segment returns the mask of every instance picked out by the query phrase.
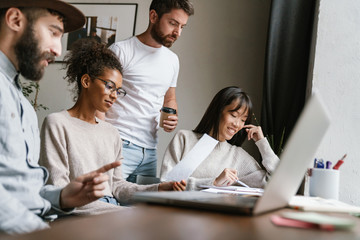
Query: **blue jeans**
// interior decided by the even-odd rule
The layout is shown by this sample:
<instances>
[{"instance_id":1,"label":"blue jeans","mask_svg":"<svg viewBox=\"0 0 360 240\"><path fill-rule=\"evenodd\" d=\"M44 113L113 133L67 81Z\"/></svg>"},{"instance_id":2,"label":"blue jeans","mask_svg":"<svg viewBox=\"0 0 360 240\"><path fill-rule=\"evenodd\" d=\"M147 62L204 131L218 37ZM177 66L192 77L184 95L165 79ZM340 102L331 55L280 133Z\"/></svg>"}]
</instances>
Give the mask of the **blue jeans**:
<instances>
[{"instance_id":1,"label":"blue jeans","mask_svg":"<svg viewBox=\"0 0 360 240\"><path fill-rule=\"evenodd\" d=\"M103 197L98 199L99 201L103 201L104 202L116 205L120 205L116 199L116 198L109 196L105 196Z\"/></svg>"},{"instance_id":2,"label":"blue jeans","mask_svg":"<svg viewBox=\"0 0 360 240\"><path fill-rule=\"evenodd\" d=\"M123 140L123 150L122 154L124 158L122 165L122 170L123 178L130 182L136 182L137 175L147 176L154 177L156 176L157 166L157 156L156 149L149 149L141 147L126 140Z\"/></svg>"}]
</instances>

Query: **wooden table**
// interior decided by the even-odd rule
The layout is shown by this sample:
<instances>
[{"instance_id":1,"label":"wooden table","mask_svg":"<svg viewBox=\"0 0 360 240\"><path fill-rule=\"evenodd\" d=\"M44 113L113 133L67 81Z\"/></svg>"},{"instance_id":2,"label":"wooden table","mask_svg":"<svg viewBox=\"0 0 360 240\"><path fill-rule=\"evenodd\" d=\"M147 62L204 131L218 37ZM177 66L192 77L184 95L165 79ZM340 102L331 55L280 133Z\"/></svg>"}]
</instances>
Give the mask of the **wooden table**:
<instances>
[{"instance_id":1,"label":"wooden table","mask_svg":"<svg viewBox=\"0 0 360 240\"><path fill-rule=\"evenodd\" d=\"M284 209L254 217L227 214L197 210L151 205L138 205L134 208L128 209L117 212L96 216L86 217L73 217L55 221L52 225L51 229L13 237L0 235L0 239L39 240L79 240L83 239L90 240L105 240L128 239L132 240L143 239L154 239L158 240L163 239L184 239L188 240L197 239L202 239L206 240L213 239L219 240L232 239L259 239L263 240L270 239L290 240L305 239L317 240L348 239L360 239L360 219L346 214L330 214L328 215L341 216L351 218L356 221L356 227L350 230L329 232L321 230L280 227L273 225L270 220L271 216L280 212L287 211L296 211L291 209Z\"/></svg>"}]
</instances>

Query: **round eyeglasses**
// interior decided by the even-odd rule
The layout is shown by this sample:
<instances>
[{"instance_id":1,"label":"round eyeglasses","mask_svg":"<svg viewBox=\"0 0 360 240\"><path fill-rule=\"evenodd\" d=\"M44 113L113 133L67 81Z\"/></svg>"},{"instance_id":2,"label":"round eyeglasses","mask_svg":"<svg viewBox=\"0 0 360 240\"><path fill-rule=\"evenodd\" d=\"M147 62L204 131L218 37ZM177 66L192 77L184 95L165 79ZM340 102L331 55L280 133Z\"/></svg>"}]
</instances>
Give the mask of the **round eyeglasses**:
<instances>
[{"instance_id":1,"label":"round eyeglasses","mask_svg":"<svg viewBox=\"0 0 360 240\"><path fill-rule=\"evenodd\" d=\"M117 89L115 83L110 80L105 80L98 77L93 77L96 79L101 81L105 83L105 90L107 94L110 94L114 92L115 91L118 97L124 97L126 95L126 91L120 87L118 88Z\"/></svg>"}]
</instances>

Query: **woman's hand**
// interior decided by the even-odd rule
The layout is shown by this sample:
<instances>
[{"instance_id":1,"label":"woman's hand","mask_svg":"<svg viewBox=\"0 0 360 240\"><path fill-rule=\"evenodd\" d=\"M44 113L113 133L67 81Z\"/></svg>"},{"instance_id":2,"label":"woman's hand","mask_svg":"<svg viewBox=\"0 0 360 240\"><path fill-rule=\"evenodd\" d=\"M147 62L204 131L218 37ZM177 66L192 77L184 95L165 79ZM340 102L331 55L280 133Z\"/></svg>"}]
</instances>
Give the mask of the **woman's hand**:
<instances>
[{"instance_id":1,"label":"woman's hand","mask_svg":"<svg viewBox=\"0 0 360 240\"><path fill-rule=\"evenodd\" d=\"M186 186L187 184L185 180L181 180L180 182L174 182L173 189L175 191L184 191L186 190Z\"/></svg>"},{"instance_id":2,"label":"woman's hand","mask_svg":"<svg viewBox=\"0 0 360 240\"><path fill-rule=\"evenodd\" d=\"M174 181L168 182L163 182L159 184L158 191L184 191L186 188L186 181L184 180L179 181L181 182L172 182Z\"/></svg>"},{"instance_id":3,"label":"woman's hand","mask_svg":"<svg viewBox=\"0 0 360 240\"><path fill-rule=\"evenodd\" d=\"M171 191L173 190L173 186L175 182L171 181L172 182L161 182L158 187L158 191Z\"/></svg>"},{"instance_id":4,"label":"woman's hand","mask_svg":"<svg viewBox=\"0 0 360 240\"><path fill-rule=\"evenodd\" d=\"M80 176L73 180L66 186L62 190L60 196L60 205L62 209L72 208L82 206L98 199L104 196L105 184L108 180L109 176L103 173L108 171L121 165L121 161L115 161L100 168L94 171Z\"/></svg>"},{"instance_id":5,"label":"woman's hand","mask_svg":"<svg viewBox=\"0 0 360 240\"><path fill-rule=\"evenodd\" d=\"M216 178L213 184L216 186L227 186L231 185L238 179L237 174L237 170L228 168L225 168L221 174Z\"/></svg>"},{"instance_id":6,"label":"woman's hand","mask_svg":"<svg viewBox=\"0 0 360 240\"><path fill-rule=\"evenodd\" d=\"M260 126L256 126L251 124L247 125L244 125L244 129L245 128L248 135L248 140L253 139L255 142L262 139L264 136L262 130Z\"/></svg>"}]
</instances>

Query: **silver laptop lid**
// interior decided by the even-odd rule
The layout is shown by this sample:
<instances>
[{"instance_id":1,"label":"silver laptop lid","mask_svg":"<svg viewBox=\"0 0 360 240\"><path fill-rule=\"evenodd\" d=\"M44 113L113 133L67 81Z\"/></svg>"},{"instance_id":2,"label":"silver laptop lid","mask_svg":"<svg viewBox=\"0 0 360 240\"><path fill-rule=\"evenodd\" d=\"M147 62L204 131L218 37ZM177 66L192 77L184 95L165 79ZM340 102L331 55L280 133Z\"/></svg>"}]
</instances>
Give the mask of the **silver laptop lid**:
<instances>
[{"instance_id":1,"label":"silver laptop lid","mask_svg":"<svg viewBox=\"0 0 360 240\"><path fill-rule=\"evenodd\" d=\"M321 98L318 93L314 93L306 103L304 108L286 144L283 152L280 157L280 162L277 168L271 177L266 187L262 197L256 203L253 214L257 214L287 206L290 200L296 193L307 169L313 159L317 149L330 124L330 118L326 110Z\"/></svg>"}]
</instances>

